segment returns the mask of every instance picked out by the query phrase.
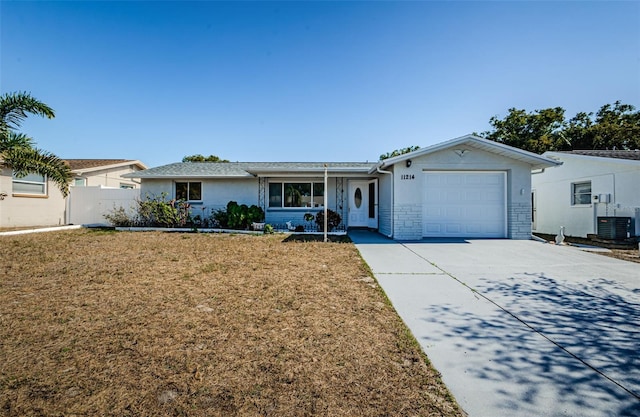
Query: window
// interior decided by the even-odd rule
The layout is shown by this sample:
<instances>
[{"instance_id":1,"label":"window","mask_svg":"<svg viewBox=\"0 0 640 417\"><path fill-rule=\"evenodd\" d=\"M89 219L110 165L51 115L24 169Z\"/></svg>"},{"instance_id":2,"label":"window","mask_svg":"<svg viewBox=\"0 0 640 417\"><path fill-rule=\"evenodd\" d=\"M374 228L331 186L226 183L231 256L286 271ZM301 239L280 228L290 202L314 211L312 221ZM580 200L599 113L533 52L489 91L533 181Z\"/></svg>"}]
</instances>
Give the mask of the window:
<instances>
[{"instance_id":1,"label":"window","mask_svg":"<svg viewBox=\"0 0 640 417\"><path fill-rule=\"evenodd\" d=\"M574 183L572 185L572 205L578 205L591 204L591 183L589 180L588 182Z\"/></svg>"},{"instance_id":2,"label":"window","mask_svg":"<svg viewBox=\"0 0 640 417\"><path fill-rule=\"evenodd\" d=\"M86 186L86 178L82 178L78 177L79 178L75 178L74 181L73 185L76 186Z\"/></svg>"},{"instance_id":3,"label":"window","mask_svg":"<svg viewBox=\"0 0 640 417\"><path fill-rule=\"evenodd\" d=\"M269 183L269 207L282 207L282 183Z\"/></svg>"},{"instance_id":4,"label":"window","mask_svg":"<svg viewBox=\"0 0 640 417\"><path fill-rule=\"evenodd\" d=\"M369 183L368 198L368 206L369 216L367 216L371 219L375 219L375 185L374 181Z\"/></svg>"},{"instance_id":5,"label":"window","mask_svg":"<svg viewBox=\"0 0 640 417\"><path fill-rule=\"evenodd\" d=\"M269 207L276 208L283 207L287 208L306 207L323 207L324 203L324 183L299 182L283 183L278 182L276 183L269 183Z\"/></svg>"},{"instance_id":6,"label":"window","mask_svg":"<svg viewBox=\"0 0 640 417\"><path fill-rule=\"evenodd\" d=\"M120 183L119 188L122 189L133 189L136 187L132 184L124 183Z\"/></svg>"},{"instance_id":7,"label":"window","mask_svg":"<svg viewBox=\"0 0 640 417\"><path fill-rule=\"evenodd\" d=\"M39 195L43 195L43 196L47 194L47 184L46 177L42 175L33 173L27 175L23 177L16 177L15 172L12 177L13 187L13 193L20 194Z\"/></svg>"},{"instance_id":8,"label":"window","mask_svg":"<svg viewBox=\"0 0 640 417\"><path fill-rule=\"evenodd\" d=\"M175 199L180 200L197 201L202 200L202 195L201 190L202 186L201 182L176 182L175 195Z\"/></svg>"}]
</instances>

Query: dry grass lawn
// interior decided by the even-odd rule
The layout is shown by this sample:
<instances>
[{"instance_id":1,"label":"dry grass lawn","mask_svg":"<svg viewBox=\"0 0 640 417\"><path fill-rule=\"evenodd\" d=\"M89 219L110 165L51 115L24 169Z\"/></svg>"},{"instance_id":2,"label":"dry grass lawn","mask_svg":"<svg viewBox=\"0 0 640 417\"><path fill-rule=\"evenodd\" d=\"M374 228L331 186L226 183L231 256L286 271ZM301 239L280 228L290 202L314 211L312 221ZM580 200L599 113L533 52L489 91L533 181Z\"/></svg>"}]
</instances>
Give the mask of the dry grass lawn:
<instances>
[{"instance_id":1,"label":"dry grass lawn","mask_svg":"<svg viewBox=\"0 0 640 417\"><path fill-rule=\"evenodd\" d=\"M31 415L66 416L80 415L289 416L462 416L436 371L432 369L372 278L353 245L346 243L286 242L282 235L261 236L77 231L0 237L0 415L17 416Z\"/></svg>"}]
</instances>

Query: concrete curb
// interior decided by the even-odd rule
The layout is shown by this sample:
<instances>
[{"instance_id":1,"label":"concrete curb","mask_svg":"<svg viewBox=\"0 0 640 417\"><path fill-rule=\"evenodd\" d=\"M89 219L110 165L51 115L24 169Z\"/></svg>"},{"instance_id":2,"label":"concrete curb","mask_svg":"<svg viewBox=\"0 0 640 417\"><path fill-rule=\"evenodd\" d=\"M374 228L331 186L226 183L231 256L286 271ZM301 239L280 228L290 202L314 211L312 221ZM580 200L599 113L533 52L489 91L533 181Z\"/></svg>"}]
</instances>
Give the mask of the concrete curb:
<instances>
[{"instance_id":1,"label":"concrete curb","mask_svg":"<svg viewBox=\"0 0 640 417\"><path fill-rule=\"evenodd\" d=\"M80 229L84 227L81 225L70 225L68 226L60 226L41 228L35 229L15 230L17 231L0 232L0 236L7 236L27 234L35 233L39 233L70 230Z\"/></svg>"}]
</instances>

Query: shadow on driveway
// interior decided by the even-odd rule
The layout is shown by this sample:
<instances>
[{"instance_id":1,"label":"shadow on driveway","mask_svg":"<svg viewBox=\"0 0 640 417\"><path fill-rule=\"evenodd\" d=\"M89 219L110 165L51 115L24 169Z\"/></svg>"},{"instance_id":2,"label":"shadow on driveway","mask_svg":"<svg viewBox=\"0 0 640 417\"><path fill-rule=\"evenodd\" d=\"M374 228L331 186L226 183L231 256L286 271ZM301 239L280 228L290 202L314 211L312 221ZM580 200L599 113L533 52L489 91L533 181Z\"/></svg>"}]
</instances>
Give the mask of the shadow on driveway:
<instances>
[{"instance_id":1,"label":"shadow on driveway","mask_svg":"<svg viewBox=\"0 0 640 417\"><path fill-rule=\"evenodd\" d=\"M596 278L579 284L556 280L543 274L525 274L505 280L496 281L481 279L474 289L500 308L487 315L480 315L460 306L449 304L433 304L423 310L425 314L422 319L438 330L422 340L424 344L437 343L442 340L454 341L456 351L465 352L466 371L473 380L498 384L497 398L490 399L500 403L498 407L508 416L510 410L539 412L541 406L548 409L548 415L591 415L640 416L640 316L639 289L629 289L614 281Z\"/></svg>"}]
</instances>

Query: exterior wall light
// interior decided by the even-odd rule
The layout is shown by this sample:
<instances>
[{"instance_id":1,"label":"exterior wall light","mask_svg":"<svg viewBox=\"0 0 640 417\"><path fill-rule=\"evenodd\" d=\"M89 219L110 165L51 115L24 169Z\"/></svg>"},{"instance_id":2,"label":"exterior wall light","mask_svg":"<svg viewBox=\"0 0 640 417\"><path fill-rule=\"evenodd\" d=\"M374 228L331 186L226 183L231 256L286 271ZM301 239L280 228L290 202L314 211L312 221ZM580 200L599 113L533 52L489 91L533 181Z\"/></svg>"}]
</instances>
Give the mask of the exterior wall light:
<instances>
[{"instance_id":1,"label":"exterior wall light","mask_svg":"<svg viewBox=\"0 0 640 417\"><path fill-rule=\"evenodd\" d=\"M412 163L413 162L409 159L407 160L406 161L406 166L407 168L411 167Z\"/></svg>"}]
</instances>

